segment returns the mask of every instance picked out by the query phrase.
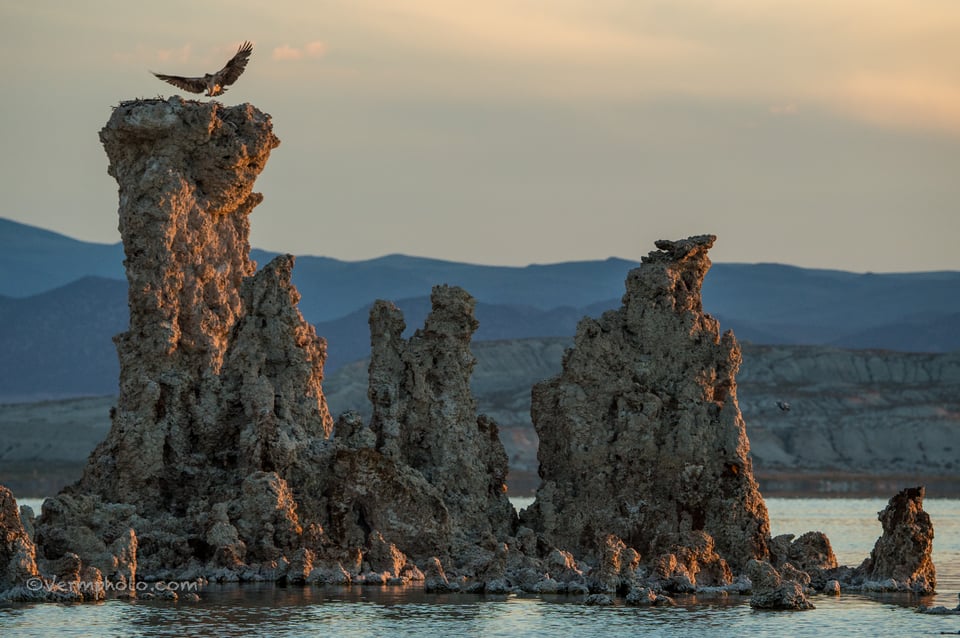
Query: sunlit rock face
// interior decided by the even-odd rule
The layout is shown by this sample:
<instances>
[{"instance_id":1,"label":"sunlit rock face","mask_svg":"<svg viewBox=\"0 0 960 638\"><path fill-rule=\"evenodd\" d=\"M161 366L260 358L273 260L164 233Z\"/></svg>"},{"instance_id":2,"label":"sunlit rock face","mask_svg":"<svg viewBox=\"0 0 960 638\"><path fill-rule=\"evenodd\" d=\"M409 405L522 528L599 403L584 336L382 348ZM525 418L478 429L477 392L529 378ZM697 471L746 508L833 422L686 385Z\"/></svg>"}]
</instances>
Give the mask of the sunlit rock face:
<instances>
[{"instance_id":1,"label":"sunlit rock face","mask_svg":"<svg viewBox=\"0 0 960 638\"><path fill-rule=\"evenodd\" d=\"M377 407L371 427L351 415L342 416L335 431L322 389L326 345L298 311L299 294L291 283L294 257L280 255L258 272L249 257L248 215L261 200L252 185L277 144L269 116L249 105L232 107L174 99L123 102L100 133L120 195L119 215L129 284L130 328L116 338L121 370L119 398L108 437L93 453L81 480L45 504L36 528L42 568L64 562L99 569L109 581L203 575L221 580L289 580L295 582L402 582L424 578L417 565L439 556L448 566L487 564L513 529L516 516L504 492L507 460L493 421L479 415L468 384L474 361L468 345L476 326L473 299L459 288L437 287L427 325L408 341L400 338L404 322L384 305L372 321L375 365L371 368L371 394Z\"/></svg>"},{"instance_id":2,"label":"sunlit rock face","mask_svg":"<svg viewBox=\"0 0 960 638\"><path fill-rule=\"evenodd\" d=\"M28 579L37 577L39 573L36 565L34 544L24 529L14 496L6 487L0 485L0 598L18 598L22 591L15 595L8 593L13 589L24 584Z\"/></svg>"},{"instance_id":3,"label":"sunlit rock face","mask_svg":"<svg viewBox=\"0 0 960 638\"><path fill-rule=\"evenodd\" d=\"M737 401L735 376L742 358L733 333L720 334L718 322L702 311L701 284L710 264L707 254L716 237L699 236L677 241L663 241L628 275L622 308L579 322L574 346L565 353L562 373L533 387L531 415L540 440L538 457L541 482L534 504L520 516L523 524L541 532L549 542L578 556L592 556L606 536L612 533L639 552L648 565L691 544L691 534L708 535L717 554L739 572L751 558L767 558L768 516L752 472L748 441Z\"/></svg>"},{"instance_id":4,"label":"sunlit rock face","mask_svg":"<svg viewBox=\"0 0 960 638\"><path fill-rule=\"evenodd\" d=\"M926 489L922 486L903 490L891 498L887 506L878 515L883 531L870 554L857 570L858 576L864 579L863 588L869 591L906 591L921 594L935 593L936 583L936 570L932 560L934 529L928 513L922 509Z\"/></svg>"},{"instance_id":5,"label":"sunlit rock face","mask_svg":"<svg viewBox=\"0 0 960 638\"><path fill-rule=\"evenodd\" d=\"M321 388L326 346L297 310L299 296L290 281L294 257L280 256L258 273L249 257L249 214L262 199L252 185L278 143L269 116L250 105L226 107L215 102L189 102L175 99L125 102L116 108L100 136L110 162L108 171L119 184L119 225L125 249L130 311L130 328L115 338L120 364L119 397L107 438L93 453L81 481L45 504L36 532L43 559L54 560L71 551L109 577L135 578L134 573L156 576L172 570L203 566L272 565L300 546L319 547L323 539L316 509L295 500L324 450L332 423ZM132 554L135 568L115 573Z\"/></svg>"},{"instance_id":6,"label":"sunlit rock face","mask_svg":"<svg viewBox=\"0 0 960 638\"><path fill-rule=\"evenodd\" d=\"M746 565L764 565L777 600L788 598L815 578L835 577L829 541L816 535L769 542L767 512L753 479L748 444L735 393L740 351L731 333L721 336L716 321L702 312L700 292L713 236L663 242L629 275L622 308L582 322L559 376L534 386L532 414L540 439L540 489L520 524L506 495L507 458L494 420L479 414L469 383L476 362L469 345L476 327L473 298L459 287L434 287L431 312L422 328L405 340L403 317L390 302L375 302L370 317L372 349L368 391L373 413L368 425L354 412L332 421L322 389L326 344L298 312L299 295L292 284L293 256L279 256L258 271L249 257L247 216L261 199L252 184L278 142L268 116L249 105L232 107L173 99L126 102L117 107L101 135L120 194L119 214L129 285L130 327L116 338L121 374L111 430L92 455L81 480L44 504L41 516L24 527L11 495L0 487L0 596L47 600L89 600L81 584L124 583L127 591L147 580L266 580L304 584L397 584L419 581L430 591L626 593L636 602L667 602L654 592L689 592L705 586L741 591ZM921 493L908 493L882 513L885 534L860 577L897 579L916 592L934 583ZM66 582L68 591L25 596L25 582ZM926 539L926 550L910 552L912 538Z\"/></svg>"}]
</instances>

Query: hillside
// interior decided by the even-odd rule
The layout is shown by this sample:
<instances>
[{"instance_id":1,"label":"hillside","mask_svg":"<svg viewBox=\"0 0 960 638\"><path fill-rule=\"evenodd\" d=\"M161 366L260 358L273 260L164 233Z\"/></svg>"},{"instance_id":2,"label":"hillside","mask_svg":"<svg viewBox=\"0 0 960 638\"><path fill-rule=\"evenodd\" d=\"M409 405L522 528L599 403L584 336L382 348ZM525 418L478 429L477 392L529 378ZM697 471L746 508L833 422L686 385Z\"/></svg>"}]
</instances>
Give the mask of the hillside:
<instances>
[{"instance_id":1,"label":"hillside","mask_svg":"<svg viewBox=\"0 0 960 638\"><path fill-rule=\"evenodd\" d=\"M960 447L960 352L945 354L919 354L797 346L759 346L743 345L744 362L738 377L739 402L747 426L757 475L768 490L778 492L804 491L871 492L897 477L915 477L931 485L931 494L960 493L958 454ZM476 343L473 349L478 361L472 384L481 410L501 424L501 436L510 457L514 484L528 489L536 480L536 436L529 418L530 386L559 372L567 338ZM330 375L324 384L329 403L335 413L353 409L368 415L365 362L356 362ZM790 404L789 412L778 408L778 401Z\"/></svg>"},{"instance_id":2,"label":"hillside","mask_svg":"<svg viewBox=\"0 0 960 638\"><path fill-rule=\"evenodd\" d=\"M747 426L757 478L766 494L827 493L852 494L887 494L908 480L928 484L930 496L960 496L958 453L960 442L960 354L909 354L884 351L854 351L820 347L744 345L744 363L738 377L739 401ZM47 494L78 477L87 455L107 433L113 397L105 397L0 406L0 484L7 484L18 494L33 496ZM529 418L531 384L556 374L569 339L551 338L476 343L473 348L477 361L472 384L481 411L497 420L511 464L510 488L520 494L535 488L537 439ZM352 409L368 416L366 362L359 360L329 375L323 385L332 411L337 414ZM789 402L790 411L778 409L777 402Z\"/></svg>"},{"instance_id":3,"label":"hillside","mask_svg":"<svg viewBox=\"0 0 960 638\"><path fill-rule=\"evenodd\" d=\"M101 244L79 241L60 234L0 218L0 296L23 297L39 294L88 276L124 280L122 244Z\"/></svg>"}]
</instances>

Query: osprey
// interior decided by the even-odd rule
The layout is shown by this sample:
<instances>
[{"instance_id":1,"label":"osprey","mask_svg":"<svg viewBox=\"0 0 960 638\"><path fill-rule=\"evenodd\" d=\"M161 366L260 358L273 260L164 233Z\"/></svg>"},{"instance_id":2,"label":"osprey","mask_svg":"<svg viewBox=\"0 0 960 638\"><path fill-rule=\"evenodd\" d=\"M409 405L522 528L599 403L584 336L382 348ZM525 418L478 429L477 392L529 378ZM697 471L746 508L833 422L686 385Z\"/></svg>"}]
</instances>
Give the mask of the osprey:
<instances>
[{"instance_id":1,"label":"osprey","mask_svg":"<svg viewBox=\"0 0 960 638\"><path fill-rule=\"evenodd\" d=\"M227 91L226 87L234 83L244 71L254 46L246 40L239 48L237 52L220 71L212 74L206 74L202 77L186 77L153 73L158 78L186 91L194 93L202 93L206 91L207 96L218 96Z\"/></svg>"}]
</instances>

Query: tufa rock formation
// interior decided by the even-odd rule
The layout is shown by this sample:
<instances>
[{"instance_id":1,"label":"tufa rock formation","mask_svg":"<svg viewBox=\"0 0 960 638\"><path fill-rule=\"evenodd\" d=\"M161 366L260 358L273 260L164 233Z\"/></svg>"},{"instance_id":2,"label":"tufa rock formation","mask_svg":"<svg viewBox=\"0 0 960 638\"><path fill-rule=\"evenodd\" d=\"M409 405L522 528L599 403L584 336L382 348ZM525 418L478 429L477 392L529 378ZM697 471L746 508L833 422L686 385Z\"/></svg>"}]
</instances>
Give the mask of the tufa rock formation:
<instances>
[{"instance_id":1,"label":"tufa rock formation","mask_svg":"<svg viewBox=\"0 0 960 638\"><path fill-rule=\"evenodd\" d=\"M769 562L752 559L746 566L746 571L752 583L752 592L750 604L754 609L777 610L805 610L815 608L806 595L804 589L810 583L807 574L794 568L788 563L778 572Z\"/></svg>"},{"instance_id":2,"label":"tufa rock formation","mask_svg":"<svg viewBox=\"0 0 960 638\"><path fill-rule=\"evenodd\" d=\"M290 283L293 257L279 257L258 273L249 257L249 214L263 197L252 190L254 181L278 143L268 116L249 105L226 108L215 102L199 103L175 99L126 102L117 107L100 135L120 190L119 225L124 244L129 291L130 327L115 339L121 366L120 393L109 435L92 454L81 481L45 504L36 531L43 557L52 561L71 551L115 581L214 565L226 567L257 563L268 567L302 545L321 545L317 513L294 501L291 483L304 488L333 426L320 385L326 346L295 307L300 297Z\"/></svg>"},{"instance_id":3,"label":"tufa rock formation","mask_svg":"<svg viewBox=\"0 0 960 638\"><path fill-rule=\"evenodd\" d=\"M371 343L370 382L368 393L373 409L370 427L376 437L376 446L385 456L414 468L431 484L438 487L455 526L457 544L481 544L492 550L513 531L516 514L506 495L507 457L499 438L497 424L484 415L477 415L477 405L470 388L470 378L476 360L469 348L472 335L478 326L474 313L475 300L460 287L435 286L431 294L432 310L423 327L408 340L402 338L405 323L398 309L388 302L376 301L370 312Z\"/></svg>"},{"instance_id":4,"label":"tufa rock formation","mask_svg":"<svg viewBox=\"0 0 960 638\"><path fill-rule=\"evenodd\" d=\"M857 569L858 575L863 578L863 589L869 591L905 591L920 594L931 594L935 592L936 582L936 570L931 558L934 534L933 527L929 516L922 507L925 490L922 486L903 490L891 498L886 508L878 514L884 532L877 541L870 555Z\"/></svg>"},{"instance_id":5,"label":"tufa rock formation","mask_svg":"<svg viewBox=\"0 0 960 638\"><path fill-rule=\"evenodd\" d=\"M702 311L701 284L710 264L707 254L716 237L700 236L678 241L662 241L627 278L622 307L597 319L584 318L578 327L574 347L565 353L561 375L533 387L531 415L539 437L540 484L535 503L521 514L522 523L541 532L548 542L579 556L594 556L607 534L614 534L639 552L646 564L655 564L662 556L709 548L708 563L722 559L738 573L752 559L766 559L769 524L765 506L752 474L749 446L737 401L735 376L741 361L739 348L731 332L720 336L718 322ZM710 570L723 581L730 572L719 564Z\"/></svg>"},{"instance_id":6,"label":"tufa rock formation","mask_svg":"<svg viewBox=\"0 0 960 638\"><path fill-rule=\"evenodd\" d=\"M477 413L469 382L475 360L468 346L477 324L473 314L474 299L459 287L436 286L432 295L432 311L421 328L408 341L401 336L406 326L400 311L390 302L377 301L370 311L371 353L368 394L374 407L369 427L354 413L341 414L334 431L335 454L333 476L328 493L331 510L330 537L364 546L372 534L391 541L424 570L428 590L454 589L457 583L448 583L443 564L486 581L495 577L483 573L514 529L516 514L505 493L507 459L494 421Z\"/></svg>"},{"instance_id":7,"label":"tufa rock formation","mask_svg":"<svg viewBox=\"0 0 960 638\"><path fill-rule=\"evenodd\" d=\"M40 576L36 563L36 550L22 523L15 498L6 487L0 486L0 600L30 600L38 597L25 586Z\"/></svg>"},{"instance_id":8,"label":"tufa rock formation","mask_svg":"<svg viewBox=\"0 0 960 638\"><path fill-rule=\"evenodd\" d=\"M473 298L459 287L437 286L425 326L406 340L400 311L387 302L376 302L370 314L372 352L368 395L373 406L369 426L351 412L332 422L322 388L326 346L296 308L300 297L291 283L293 256L279 256L258 272L249 257L247 216L261 198L251 188L277 141L268 116L249 105L232 107L174 99L122 103L100 134L120 189L120 219L129 285L130 327L115 339L121 366L120 394L108 436L95 450L80 481L45 503L31 539L10 492L0 488L0 596L21 600L84 600L102 598L106 588L136 596L148 580L270 580L300 584L396 584L419 581L430 591L570 593L592 604L609 604L618 592L632 604L671 604L664 592L691 592L707 587L746 592L745 570L753 575L756 606L804 608L804 590L838 571L827 539L818 534L770 540L767 514L752 474L734 378L741 359L736 341L701 310L700 289L713 236L662 242L628 278L622 309L582 321L561 375L534 387L532 415L540 438L540 487L520 526L505 493L507 458L494 421L478 413L469 382L475 363L469 344L476 327ZM892 579L913 591L932 589L935 579L929 559L931 533L920 491L901 494L882 515L885 534L861 570L863 579Z\"/></svg>"},{"instance_id":9,"label":"tufa rock formation","mask_svg":"<svg viewBox=\"0 0 960 638\"><path fill-rule=\"evenodd\" d=\"M291 284L293 256L279 256L258 272L249 257L248 215L261 198L251 187L277 141L268 116L249 105L225 108L215 102L199 103L175 99L121 103L100 135L120 188L120 218L129 284L130 329L116 338L121 367L120 395L109 434L93 453L81 481L46 502L35 530L45 565L98 569L109 582L135 585L137 580L204 577L222 580L284 580L292 582L405 582L425 579L419 567L437 559L467 572L475 563L486 569L514 527L515 513L504 492L507 461L493 421L478 415L468 384L474 361L468 345L474 329L473 299L459 288L437 287L428 324L408 341L402 340L403 320L384 303L372 317L374 360L371 370L371 394L378 408L369 428L349 413L334 426L321 388L326 346L296 308L300 296Z\"/></svg>"}]
</instances>

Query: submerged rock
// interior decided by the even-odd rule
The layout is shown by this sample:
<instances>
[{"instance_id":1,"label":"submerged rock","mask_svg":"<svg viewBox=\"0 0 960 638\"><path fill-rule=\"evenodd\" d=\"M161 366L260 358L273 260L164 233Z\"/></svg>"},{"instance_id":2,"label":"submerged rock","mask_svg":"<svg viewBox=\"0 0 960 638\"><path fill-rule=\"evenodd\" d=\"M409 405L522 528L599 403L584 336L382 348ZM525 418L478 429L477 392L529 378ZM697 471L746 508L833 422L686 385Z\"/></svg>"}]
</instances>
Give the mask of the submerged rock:
<instances>
[{"instance_id":1,"label":"submerged rock","mask_svg":"<svg viewBox=\"0 0 960 638\"><path fill-rule=\"evenodd\" d=\"M595 556L599 540L612 533L637 550L648 564L684 545L691 532L710 537L717 555L738 571L751 559L767 557L768 516L753 476L745 428L737 403L735 375L742 359L733 333L720 334L718 322L702 311L701 284L711 262L706 254L716 238L700 236L678 241L660 241L639 267L628 274L622 307L597 319L585 318L578 326L574 347L565 353L562 374L533 387L531 415L539 437L540 484L534 504L522 513L522 523L541 532L547 541L578 556Z\"/></svg>"}]
</instances>

